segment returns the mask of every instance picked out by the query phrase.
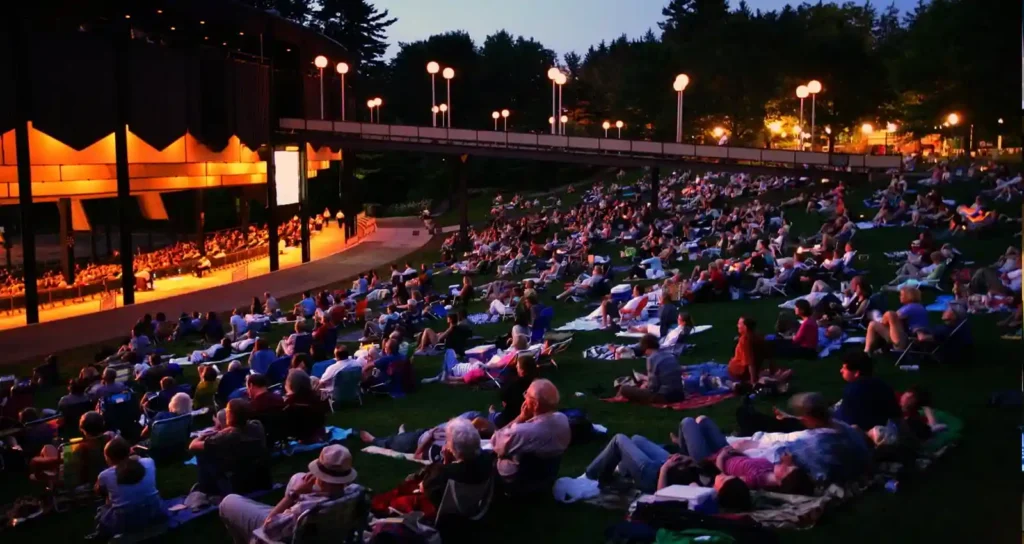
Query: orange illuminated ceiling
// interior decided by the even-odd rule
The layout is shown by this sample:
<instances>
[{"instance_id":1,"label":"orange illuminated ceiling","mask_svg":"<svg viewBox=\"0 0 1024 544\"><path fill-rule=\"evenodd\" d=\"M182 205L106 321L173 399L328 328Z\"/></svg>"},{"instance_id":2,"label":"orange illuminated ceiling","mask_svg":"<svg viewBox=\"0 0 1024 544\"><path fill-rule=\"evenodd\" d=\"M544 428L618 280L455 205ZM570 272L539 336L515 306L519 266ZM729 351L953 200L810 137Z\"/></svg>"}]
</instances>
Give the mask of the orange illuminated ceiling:
<instances>
[{"instance_id":1,"label":"orange illuminated ceiling","mask_svg":"<svg viewBox=\"0 0 1024 544\"><path fill-rule=\"evenodd\" d=\"M266 183L266 163L260 160L257 153L232 136L224 149L215 152L187 133L163 149L156 149L128 130L129 174L132 194ZM77 150L30 126L29 134L33 201L50 201L65 197L86 198L112 197L116 195L116 179L114 135L110 134L82 150ZM0 134L0 204L15 204L19 195L16 166L14 130ZM314 178L318 170L327 169L330 160L340 160L342 154L326 148L315 149L307 145L308 163L307 175Z\"/></svg>"}]
</instances>

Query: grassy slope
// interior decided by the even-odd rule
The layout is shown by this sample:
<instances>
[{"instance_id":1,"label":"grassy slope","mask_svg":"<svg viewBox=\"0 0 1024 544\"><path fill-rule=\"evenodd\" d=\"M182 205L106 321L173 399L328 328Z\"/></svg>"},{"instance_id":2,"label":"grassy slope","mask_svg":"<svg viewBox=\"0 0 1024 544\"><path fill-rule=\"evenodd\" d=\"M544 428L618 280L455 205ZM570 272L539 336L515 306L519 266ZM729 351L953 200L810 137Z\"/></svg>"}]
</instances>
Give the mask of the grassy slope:
<instances>
[{"instance_id":1,"label":"grassy slope","mask_svg":"<svg viewBox=\"0 0 1024 544\"><path fill-rule=\"evenodd\" d=\"M1007 542L1016 535L1018 499L1021 481L1016 468L1016 443L1020 414L985 407L990 391L1016 387L1020 374L1020 344L999 340L991 317L973 317L973 324L979 347L976 359L948 368L928 369L919 373L904 373L882 363L877 371L898 389L918 382L932 390L940 407L964 417L967 426L963 443L919 482L903 482L898 495L873 492L828 515L813 531L785 533L784 542L863 541ZM612 340L606 332L579 333L570 352L559 359L560 368L547 374L562 390L564 406L582 408L611 430L663 440L685 414L627 405L601 403L598 398L610 393L613 378L642 367L642 361L594 362L579 357L583 347ZM485 531L491 542L600 542L605 528L622 514L584 505L558 505L546 500L542 505L508 505L501 516L489 516ZM430 384L403 401L371 399L364 408L343 411L330 417L332 425L369 430L377 434L393 432L400 422L412 427L433 425L467 409L483 409L497 400L492 392ZM754 315L761 323L774 323L780 300L763 300L690 306L689 310L698 323L715 325L713 330L698 337L698 349L684 357L684 364L727 359L732 352L735 321L742 314ZM891 267L878 259L880 252L903 249L914 235L910 229L878 229L857 234L861 251L874 254L867 263L875 285L892 277ZM843 389L835 356L826 360L782 362L796 369L795 389L820 391L835 400ZM356 452L355 460L362 482L380 492L394 486L416 468L410 464ZM31 529L33 538L77 540L90 529L91 512L81 511L62 515ZM165 539L169 542L224 542L227 538L215 516L195 521ZM170 466L159 469L160 490L165 497L185 493L195 478L192 467ZM959 241L958 245L969 259L988 262L1011 242L1009 235L986 240ZM577 476L603 445L598 443L571 448L562 465L562 475ZM311 454L282 459L275 467L275 479L281 481L307 464ZM731 399L704 411L729 428L737 401ZM438 359L416 359L415 368L420 377L436 374ZM556 324L582 313L579 306L556 304ZM7 502L25 488L23 484L4 482L0 487L0 502ZM806 232L818 225L816 220L794 211L797 232ZM488 337L506 331L507 325L477 327L478 333ZM436 254L437 241L412 257L427 261ZM474 202L474 210L486 210L486 202ZM52 391L45 396L54 401L60 392ZM272 340L285 332L274 330ZM96 347L80 351L83 357ZM353 440L349 449L359 449ZM760 401L766 411L770 404Z\"/></svg>"}]
</instances>

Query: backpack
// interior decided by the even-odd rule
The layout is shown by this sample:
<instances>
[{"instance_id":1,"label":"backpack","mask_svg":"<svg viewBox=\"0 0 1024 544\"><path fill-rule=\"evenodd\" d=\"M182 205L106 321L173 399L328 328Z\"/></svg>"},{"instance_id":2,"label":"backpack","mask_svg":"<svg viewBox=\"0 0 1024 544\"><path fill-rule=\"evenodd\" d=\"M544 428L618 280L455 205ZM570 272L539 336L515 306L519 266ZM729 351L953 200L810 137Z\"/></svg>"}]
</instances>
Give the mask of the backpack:
<instances>
[{"instance_id":1,"label":"backpack","mask_svg":"<svg viewBox=\"0 0 1024 544\"><path fill-rule=\"evenodd\" d=\"M570 445L576 445L588 443L595 437L596 433L591 422L584 411L579 409L567 409L561 411L569 420L571 435L571 440Z\"/></svg>"}]
</instances>

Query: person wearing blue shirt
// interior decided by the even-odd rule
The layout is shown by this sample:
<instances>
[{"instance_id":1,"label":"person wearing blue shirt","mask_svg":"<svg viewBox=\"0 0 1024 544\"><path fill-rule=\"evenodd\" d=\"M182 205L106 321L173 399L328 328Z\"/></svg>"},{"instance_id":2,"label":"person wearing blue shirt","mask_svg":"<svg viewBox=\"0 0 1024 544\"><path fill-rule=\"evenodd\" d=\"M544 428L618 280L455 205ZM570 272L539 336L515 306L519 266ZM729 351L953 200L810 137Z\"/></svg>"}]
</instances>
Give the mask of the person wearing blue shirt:
<instances>
[{"instance_id":1,"label":"person wearing blue shirt","mask_svg":"<svg viewBox=\"0 0 1024 544\"><path fill-rule=\"evenodd\" d=\"M400 381L394 374L391 367L405 361L404 357L399 353L399 342L395 339L387 339L383 342L384 356L374 361L370 364L366 365L363 372L363 380L364 386L369 387L377 386L381 384L388 384L388 388L390 392L401 391L401 385Z\"/></svg>"},{"instance_id":2,"label":"person wearing blue shirt","mask_svg":"<svg viewBox=\"0 0 1024 544\"><path fill-rule=\"evenodd\" d=\"M905 349L909 346L908 333L916 333L921 330L927 330L929 323L928 312L921 303L921 292L917 287L904 286L899 292L901 306L899 310L886 312L880 319L869 323L866 336L864 353L870 354L882 349L888 342L898 349Z\"/></svg>"},{"instance_id":3,"label":"person wearing blue shirt","mask_svg":"<svg viewBox=\"0 0 1024 544\"><path fill-rule=\"evenodd\" d=\"M302 293L302 300L297 304L297 309L301 308L303 317L309 318L315 314L317 307L315 300L311 297L309 292L307 291Z\"/></svg>"},{"instance_id":4,"label":"person wearing blue shirt","mask_svg":"<svg viewBox=\"0 0 1024 544\"><path fill-rule=\"evenodd\" d=\"M262 338L257 338L252 352L249 359L249 367L256 373L265 374L271 363L278 358L274 350L270 349L266 340Z\"/></svg>"},{"instance_id":5,"label":"person wearing blue shirt","mask_svg":"<svg viewBox=\"0 0 1024 544\"><path fill-rule=\"evenodd\" d=\"M901 419L901 412L895 393L891 387L878 378L873 376L873 362L867 355L859 351L851 351L843 355L841 374L846 383L841 402L835 411L834 418L857 427L866 432L876 426L885 426L890 420L897 421Z\"/></svg>"}]
</instances>

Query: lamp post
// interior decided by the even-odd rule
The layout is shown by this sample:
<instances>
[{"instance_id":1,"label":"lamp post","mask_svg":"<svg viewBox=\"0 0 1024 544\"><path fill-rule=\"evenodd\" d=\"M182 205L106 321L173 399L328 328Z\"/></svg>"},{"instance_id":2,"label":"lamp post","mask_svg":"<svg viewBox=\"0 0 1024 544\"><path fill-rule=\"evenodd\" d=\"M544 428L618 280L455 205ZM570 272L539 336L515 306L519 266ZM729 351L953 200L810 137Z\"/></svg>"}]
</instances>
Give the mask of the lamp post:
<instances>
[{"instance_id":1,"label":"lamp post","mask_svg":"<svg viewBox=\"0 0 1024 544\"><path fill-rule=\"evenodd\" d=\"M435 120L436 122L436 117L440 110L438 106L434 104L431 108L432 116Z\"/></svg>"},{"instance_id":2,"label":"lamp post","mask_svg":"<svg viewBox=\"0 0 1024 544\"><path fill-rule=\"evenodd\" d=\"M336 66L336 70L341 79L341 120L345 121L346 116L345 107L346 107L345 100L345 76L349 71L349 66L343 62L339 62Z\"/></svg>"},{"instance_id":3,"label":"lamp post","mask_svg":"<svg viewBox=\"0 0 1024 544\"><path fill-rule=\"evenodd\" d=\"M888 155L888 138L890 133L894 133L897 129L897 124L890 122L886 124L885 141L884 143L885 149L883 154Z\"/></svg>"},{"instance_id":4,"label":"lamp post","mask_svg":"<svg viewBox=\"0 0 1024 544\"><path fill-rule=\"evenodd\" d=\"M439 72L440 68L439 63L430 60L427 65L427 71L430 75L431 81L431 98L433 115L432 116L432 126L436 127L436 111L433 110L436 108L435 83L435 75Z\"/></svg>"},{"instance_id":5,"label":"lamp post","mask_svg":"<svg viewBox=\"0 0 1024 544\"><path fill-rule=\"evenodd\" d=\"M443 70L442 75L446 81L447 87L447 101L446 103L448 107L447 120L447 127L450 128L451 124L451 87L450 83L455 75L454 68L448 67Z\"/></svg>"},{"instance_id":6,"label":"lamp post","mask_svg":"<svg viewBox=\"0 0 1024 544\"><path fill-rule=\"evenodd\" d=\"M781 121L774 121L769 123L768 127L771 133L768 147L771 148L774 137L782 132L782 125L783 125Z\"/></svg>"},{"instance_id":7,"label":"lamp post","mask_svg":"<svg viewBox=\"0 0 1024 544\"><path fill-rule=\"evenodd\" d=\"M494 125L493 131L497 131L497 123L500 116L500 113L497 111L493 111L491 115Z\"/></svg>"},{"instance_id":8,"label":"lamp post","mask_svg":"<svg viewBox=\"0 0 1024 544\"><path fill-rule=\"evenodd\" d=\"M503 109L500 113L503 120L503 128L506 133L507 131L507 120L511 112L507 109Z\"/></svg>"},{"instance_id":9,"label":"lamp post","mask_svg":"<svg viewBox=\"0 0 1024 544\"><path fill-rule=\"evenodd\" d=\"M797 141L796 145L798 150L803 150L803 131L802 126L797 125L793 129L793 134Z\"/></svg>"},{"instance_id":10,"label":"lamp post","mask_svg":"<svg viewBox=\"0 0 1024 544\"><path fill-rule=\"evenodd\" d=\"M562 115L559 120L560 120L561 130L560 134L565 136L566 130L566 124L568 123L569 119L567 115Z\"/></svg>"},{"instance_id":11,"label":"lamp post","mask_svg":"<svg viewBox=\"0 0 1024 544\"><path fill-rule=\"evenodd\" d=\"M446 118L448 117L447 113L449 109L447 104L442 103L438 107L441 114L441 123L443 127L447 126L446 122Z\"/></svg>"},{"instance_id":12,"label":"lamp post","mask_svg":"<svg viewBox=\"0 0 1024 544\"><path fill-rule=\"evenodd\" d=\"M809 91L807 85L799 85L796 90L796 95L800 101L799 122L799 126L803 127L804 121L803 117L804 107L804 99L809 95ZM800 147L802 150L802 141Z\"/></svg>"},{"instance_id":13,"label":"lamp post","mask_svg":"<svg viewBox=\"0 0 1024 544\"><path fill-rule=\"evenodd\" d=\"M720 126L716 126L712 131L713 136L716 138L716 145L721 145L722 138L725 134L725 129Z\"/></svg>"},{"instance_id":14,"label":"lamp post","mask_svg":"<svg viewBox=\"0 0 1024 544\"><path fill-rule=\"evenodd\" d=\"M373 109L375 106L375 102L372 98L367 101L367 107L369 108L370 118L370 123L373 123Z\"/></svg>"},{"instance_id":15,"label":"lamp post","mask_svg":"<svg viewBox=\"0 0 1024 544\"><path fill-rule=\"evenodd\" d=\"M328 65L328 59L322 55L318 55L314 60L314 65L319 69L320 85L320 110L321 120L323 120L325 116L324 107L323 76L323 69Z\"/></svg>"},{"instance_id":16,"label":"lamp post","mask_svg":"<svg viewBox=\"0 0 1024 544\"><path fill-rule=\"evenodd\" d=\"M683 93L689 82L689 77L685 74L678 74L673 83L673 88L677 93L677 108L676 131L676 143L680 143L682 139L682 116L684 100Z\"/></svg>"},{"instance_id":17,"label":"lamp post","mask_svg":"<svg viewBox=\"0 0 1024 544\"><path fill-rule=\"evenodd\" d=\"M377 122L379 125L380 121L380 109L382 105L383 100L379 97L378 97L373 100L374 104L374 105L377 109Z\"/></svg>"},{"instance_id":18,"label":"lamp post","mask_svg":"<svg viewBox=\"0 0 1024 544\"><path fill-rule=\"evenodd\" d=\"M807 87L808 91L812 98L812 108L811 125L810 136L811 152L814 148L815 114L816 95L822 91L822 86L820 82L816 80L813 80L808 83Z\"/></svg>"},{"instance_id":19,"label":"lamp post","mask_svg":"<svg viewBox=\"0 0 1024 544\"><path fill-rule=\"evenodd\" d=\"M557 68L553 67L547 71L547 75L552 83L552 100L551 133L553 136L555 133L554 117L557 115L556 110L556 90L557 80L562 73Z\"/></svg>"},{"instance_id":20,"label":"lamp post","mask_svg":"<svg viewBox=\"0 0 1024 544\"><path fill-rule=\"evenodd\" d=\"M562 90L563 86L567 81L567 76L563 73L560 72L555 80L558 87L557 113L554 115L558 115L560 120L566 117L561 115L563 110L562 103ZM564 134L564 121L562 121L559 126L559 134Z\"/></svg>"},{"instance_id":21,"label":"lamp post","mask_svg":"<svg viewBox=\"0 0 1024 544\"><path fill-rule=\"evenodd\" d=\"M608 139L608 130L610 129L611 125L609 121L605 121L602 123L602 127L604 131L604 137Z\"/></svg>"},{"instance_id":22,"label":"lamp post","mask_svg":"<svg viewBox=\"0 0 1024 544\"><path fill-rule=\"evenodd\" d=\"M955 126L960 122L960 116L956 112L951 113L947 116L946 123L951 127L950 129L951 135L955 134Z\"/></svg>"},{"instance_id":23,"label":"lamp post","mask_svg":"<svg viewBox=\"0 0 1024 544\"><path fill-rule=\"evenodd\" d=\"M999 132L1000 132L997 137L997 149L1001 151L1002 149L1002 136L1001 132L1002 126L1004 123L1004 119L1000 117L997 121L997 122L999 126Z\"/></svg>"},{"instance_id":24,"label":"lamp post","mask_svg":"<svg viewBox=\"0 0 1024 544\"><path fill-rule=\"evenodd\" d=\"M621 139L621 131L624 125L624 121L618 120L615 124L618 134L617 138Z\"/></svg>"}]
</instances>

